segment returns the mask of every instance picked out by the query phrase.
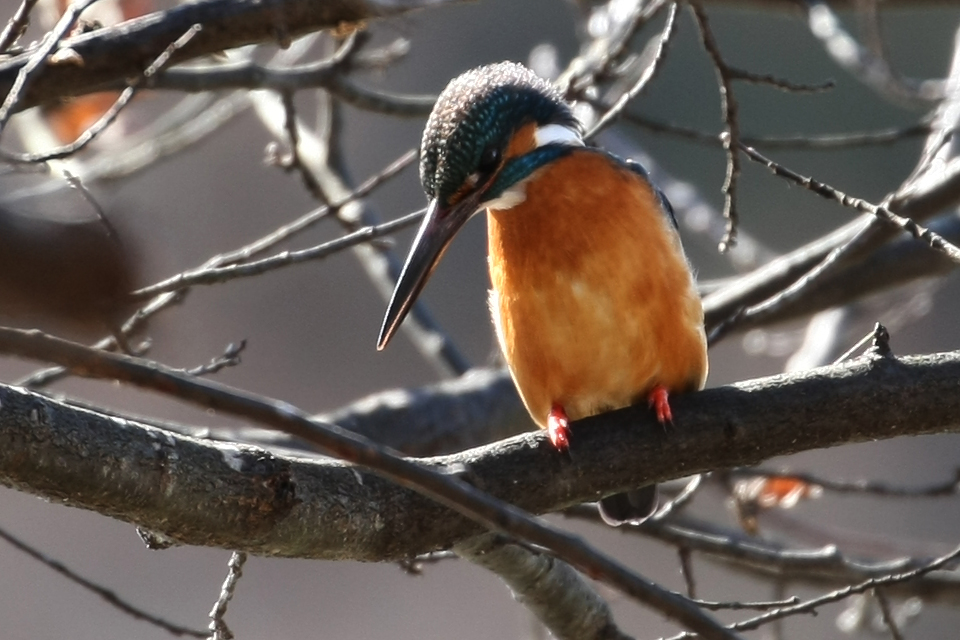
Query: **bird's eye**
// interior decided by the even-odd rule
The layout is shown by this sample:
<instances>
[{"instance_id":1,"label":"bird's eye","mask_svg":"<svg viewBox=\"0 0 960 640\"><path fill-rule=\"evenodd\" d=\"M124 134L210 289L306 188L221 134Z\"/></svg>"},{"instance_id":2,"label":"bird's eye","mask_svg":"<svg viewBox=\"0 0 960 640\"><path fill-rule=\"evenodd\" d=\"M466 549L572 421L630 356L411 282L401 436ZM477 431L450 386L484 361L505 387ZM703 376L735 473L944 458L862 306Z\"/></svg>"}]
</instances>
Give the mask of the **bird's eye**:
<instances>
[{"instance_id":1,"label":"bird's eye","mask_svg":"<svg viewBox=\"0 0 960 640\"><path fill-rule=\"evenodd\" d=\"M482 174L488 174L496 170L500 163L501 157L501 152L499 148L495 146L491 146L484 149L478 164L478 172Z\"/></svg>"}]
</instances>

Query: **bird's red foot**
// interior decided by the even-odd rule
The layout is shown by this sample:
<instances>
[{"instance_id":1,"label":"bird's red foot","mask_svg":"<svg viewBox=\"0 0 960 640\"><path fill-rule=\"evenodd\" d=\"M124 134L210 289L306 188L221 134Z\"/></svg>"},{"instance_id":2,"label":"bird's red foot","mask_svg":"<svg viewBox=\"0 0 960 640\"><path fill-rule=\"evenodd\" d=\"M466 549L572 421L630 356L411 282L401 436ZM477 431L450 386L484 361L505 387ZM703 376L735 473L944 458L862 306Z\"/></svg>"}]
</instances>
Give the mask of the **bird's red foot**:
<instances>
[{"instance_id":1,"label":"bird's red foot","mask_svg":"<svg viewBox=\"0 0 960 640\"><path fill-rule=\"evenodd\" d=\"M673 420L672 413L669 403L669 395L667 389L661 385L656 385L650 392L648 396L649 406L654 409L658 420L662 425L672 424Z\"/></svg>"},{"instance_id":2,"label":"bird's red foot","mask_svg":"<svg viewBox=\"0 0 960 640\"><path fill-rule=\"evenodd\" d=\"M550 441L558 451L565 452L569 450L569 421L564 409L560 404L553 404L548 415L547 428L548 434Z\"/></svg>"}]
</instances>

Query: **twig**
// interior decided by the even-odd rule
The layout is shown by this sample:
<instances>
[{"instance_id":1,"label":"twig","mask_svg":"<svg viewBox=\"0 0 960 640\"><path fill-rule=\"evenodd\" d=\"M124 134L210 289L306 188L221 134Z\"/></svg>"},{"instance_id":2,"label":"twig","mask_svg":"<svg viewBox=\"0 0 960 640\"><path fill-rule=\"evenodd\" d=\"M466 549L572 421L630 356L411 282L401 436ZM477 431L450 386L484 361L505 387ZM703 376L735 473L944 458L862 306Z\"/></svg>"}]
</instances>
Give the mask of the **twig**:
<instances>
[{"instance_id":1,"label":"twig","mask_svg":"<svg viewBox=\"0 0 960 640\"><path fill-rule=\"evenodd\" d=\"M398 562L398 565L403 572L413 576L419 576L423 574L423 566L429 564L437 564L446 560L459 559L458 555L452 551L438 551L425 554L421 554L413 558L405 559Z\"/></svg>"},{"instance_id":2,"label":"twig","mask_svg":"<svg viewBox=\"0 0 960 640\"><path fill-rule=\"evenodd\" d=\"M853 253L867 242L872 226L861 223L857 234L856 227L848 227L834 234L835 239L845 236L840 234L849 230L854 231L846 242L837 246L815 266L767 299L754 305L739 308L726 318L715 324L710 332L711 344L723 337L732 328L745 322L756 323L779 312L782 307L795 303L825 280L828 275L833 275L841 264ZM831 186L811 178L802 176L764 156L753 148L742 145L741 149L750 159L765 165L776 175L826 198L862 212L872 214L877 220L903 230L955 263L960 264L960 249L938 234L908 218L896 214L887 206L880 206L849 196Z\"/></svg>"},{"instance_id":3,"label":"twig","mask_svg":"<svg viewBox=\"0 0 960 640\"><path fill-rule=\"evenodd\" d=\"M207 638L205 632L174 624L127 603L114 592L79 575L59 561L50 557L17 538L4 529L0 528L0 537L19 550L45 565L57 573L74 583L93 593L120 611L136 619L141 620L162 629L175 636L185 636L197 638Z\"/></svg>"},{"instance_id":4,"label":"twig","mask_svg":"<svg viewBox=\"0 0 960 640\"><path fill-rule=\"evenodd\" d=\"M819 607L848 598L852 595L863 593L881 587L909 581L918 578L943 567L960 557L960 546L954 551L913 570L869 579L857 584L848 586L798 604L777 609L750 619L735 623L729 627L739 631L745 631L755 629L772 621L801 613L813 612ZM685 632L669 638L669 640L684 640L696 635Z\"/></svg>"},{"instance_id":5,"label":"twig","mask_svg":"<svg viewBox=\"0 0 960 640\"><path fill-rule=\"evenodd\" d=\"M684 487L682 491L672 500L668 502L658 509L656 513L651 517L657 520L666 520L685 506L691 501L701 485L704 474L695 474Z\"/></svg>"},{"instance_id":6,"label":"twig","mask_svg":"<svg viewBox=\"0 0 960 640\"><path fill-rule=\"evenodd\" d=\"M678 11L678 2L671 2L668 14L662 31L657 41L655 52L651 60L630 89L622 94L612 106L608 109L585 135L584 139L590 139L610 125L618 118L629 103L639 95L656 75L662 65L669 44L676 32L676 19Z\"/></svg>"},{"instance_id":7,"label":"twig","mask_svg":"<svg viewBox=\"0 0 960 640\"><path fill-rule=\"evenodd\" d=\"M346 74L347 69L362 65L362 55L352 53L347 60L338 53L335 57L309 63L284 67L261 65L252 60L240 62L169 70L151 78L147 84L150 88L196 92L230 89L268 89L283 93L312 88L322 88L349 104L358 108L388 115L407 117L419 117L428 115L436 99L435 95L409 95L384 92L362 87L352 82ZM378 63L379 65L396 57L389 56Z\"/></svg>"},{"instance_id":8,"label":"twig","mask_svg":"<svg viewBox=\"0 0 960 640\"><path fill-rule=\"evenodd\" d=\"M20 69L4 101L0 107L0 134L2 134L11 115L34 78L40 73L50 60L51 54L61 41L72 28L82 12L98 0L77 0L68 6L54 28L47 32L37 49L31 54L29 60Z\"/></svg>"},{"instance_id":9,"label":"twig","mask_svg":"<svg viewBox=\"0 0 960 640\"><path fill-rule=\"evenodd\" d=\"M239 580L242 576L242 569L247 559L247 553L234 550L228 563L228 573L224 581L218 598L209 614L211 621L209 627L212 632L209 636L210 640L231 640L235 637L225 622L225 617L229 603L233 597Z\"/></svg>"},{"instance_id":10,"label":"twig","mask_svg":"<svg viewBox=\"0 0 960 640\"><path fill-rule=\"evenodd\" d=\"M120 113L133 99L144 80L153 76L168 63L173 55L188 44L201 30L200 25L194 25L179 38L173 42L144 70L143 74L128 81L127 85L110 108L72 142L42 153L17 154L6 151L2 152L4 159L11 162L36 163L65 158L78 152L88 145L108 127L113 123Z\"/></svg>"},{"instance_id":11,"label":"twig","mask_svg":"<svg viewBox=\"0 0 960 640\"><path fill-rule=\"evenodd\" d=\"M669 523L648 520L639 525L625 525L619 529L622 533L646 536L677 547L686 547L737 570L779 581L800 581L815 584L841 584L885 576L926 566L931 557L902 557L886 560L854 558L843 552L833 543L817 548L796 548L770 540L748 535L738 528L725 527L687 516L679 516ZM938 579L930 576L920 579L914 590L905 592L932 602L941 598L949 602L956 602L960 584L951 574ZM597 523L602 522L594 506L580 505L564 510L565 516Z\"/></svg>"},{"instance_id":12,"label":"twig","mask_svg":"<svg viewBox=\"0 0 960 640\"><path fill-rule=\"evenodd\" d=\"M755 84L767 85L786 92L795 93L820 93L834 88L836 84L832 79L816 85L795 83L769 74L758 74L745 70L727 66L728 73L732 79Z\"/></svg>"},{"instance_id":13,"label":"twig","mask_svg":"<svg viewBox=\"0 0 960 640\"><path fill-rule=\"evenodd\" d=\"M251 243L233 251L213 256L197 269L212 268L233 263L251 258L292 236L312 226L355 198L360 198L381 185L408 166L417 158L416 150L411 149L378 173L368 179L342 200L331 206L319 207ZM172 292L161 294L133 314L121 327L122 335L130 335L140 329L149 318L163 310L179 302L184 294L184 289ZM66 374L65 369L58 367L52 367L34 373L21 380L19 384L33 388L43 387ZM94 347L98 349L112 349L115 345L115 338L109 337L97 342Z\"/></svg>"},{"instance_id":14,"label":"twig","mask_svg":"<svg viewBox=\"0 0 960 640\"><path fill-rule=\"evenodd\" d=\"M687 547L680 546L677 550L680 564L680 571L686 587L686 596L693 600L696 600L696 580L693 572L692 559L690 551ZM700 601L696 603L700 606Z\"/></svg>"},{"instance_id":15,"label":"twig","mask_svg":"<svg viewBox=\"0 0 960 640\"><path fill-rule=\"evenodd\" d=\"M888 600L882 589L873 589L873 594L880 608L882 621L887 627L893 640L905 640L899 629Z\"/></svg>"},{"instance_id":16,"label":"twig","mask_svg":"<svg viewBox=\"0 0 960 640\"><path fill-rule=\"evenodd\" d=\"M321 93L320 124L321 135L309 133L298 124L300 135L299 148L300 158L309 168L327 199L337 201L350 192L346 169L342 166L343 156L338 145L342 128L335 125L334 120L339 117L339 104ZM471 364L442 326L438 323L422 300L418 299L402 328L426 360L443 375L460 375L471 368ZM402 260L388 247L360 243L353 246L354 253L372 283L384 299L389 299L402 268ZM358 200L334 211L336 218L346 230L353 231L366 226L378 226L380 217L369 204ZM283 121L282 106L270 96L260 96L255 103L255 108L263 123L277 135L281 135L280 125Z\"/></svg>"},{"instance_id":17,"label":"twig","mask_svg":"<svg viewBox=\"0 0 960 640\"><path fill-rule=\"evenodd\" d=\"M904 127L893 127L874 131L827 134L803 134L780 136L770 136L741 134L741 142L746 145L777 149L778 148L828 150L861 146L888 145L905 139L930 134L931 128L929 124L922 122ZM666 134L713 146L722 146L722 140L720 135L655 120L633 113L625 113L621 116L624 121L652 132ZM597 108L605 109L609 106L601 101L589 101Z\"/></svg>"},{"instance_id":18,"label":"twig","mask_svg":"<svg viewBox=\"0 0 960 640\"><path fill-rule=\"evenodd\" d=\"M160 282L138 290L130 294L132 300L144 300L160 294L185 289L193 286L217 284L240 278L256 276L277 269L310 261L322 259L341 251L376 239L414 225L424 216L425 208L385 223L370 227L364 227L331 241L306 249L294 251L287 251L255 261L219 267L201 267L194 270L184 272Z\"/></svg>"},{"instance_id":19,"label":"twig","mask_svg":"<svg viewBox=\"0 0 960 640\"><path fill-rule=\"evenodd\" d=\"M286 131L289 145L289 153L279 162L285 170L296 170L304 186L314 199L324 204L330 204L317 182L316 178L301 160L299 152L299 135L293 91L285 90L279 93L284 112L284 127Z\"/></svg>"},{"instance_id":20,"label":"twig","mask_svg":"<svg viewBox=\"0 0 960 640\"><path fill-rule=\"evenodd\" d=\"M725 128L721 140L727 157L726 174L722 190L724 197L724 217L727 221L726 231L718 247L722 254L735 245L738 221L737 202L737 189L740 170L740 161L738 151L740 144L740 128L738 114L738 105L733 92L730 70L720 52L711 29L705 11L700 3L691 1L689 5L699 29L702 43L713 64L717 77L721 101L721 110Z\"/></svg>"},{"instance_id":21,"label":"twig","mask_svg":"<svg viewBox=\"0 0 960 640\"><path fill-rule=\"evenodd\" d=\"M16 43L26 30L29 24L30 18L30 14L39 0L22 0L15 13L9 20L0 36L0 53L6 52Z\"/></svg>"},{"instance_id":22,"label":"twig","mask_svg":"<svg viewBox=\"0 0 960 640\"><path fill-rule=\"evenodd\" d=\"M820 0L806 0L809 27L812 34L822 42L826 51L836 63L864 84L884 96L903 101L925 105L930 102L941 99L944 95L944 86L942 81L929 80L920 82L902 78L894 73L885 59L871 52L862 46L843 28L839 19L827 3Z\"/></svg>"},{"instance_id":23,"label":"twig","mask_svg":"<svg viewBox=\"0 0 960 640\"><path fill-rule=\"evenodd\" d=\"M203 376L217 373L225 368L239 365L241 362L240 355L246 347L246 340L240 340L239 342L228 344L223 354L213 359L208 363L185 371L186 375L197 376Z\"/></svg>"},{"instance_id":24,"label":"twig","mask_svg":"<svg viewBox=\"0 0 960 640\"><path fill-rule=\"evenodd\" d=\"M577 97L584 88L596 85L598 77L607 74L612 64L622 53L639 28L656 15L667 4L666 0L653 0L646 2L639 0L633 0L628 4L614 6L611 2L595 6L582 5L584 9L590 13L590 17L583 18L604 27L591 34L593 38L581 47L581 53L569 63L556 82L561 92L569 98Z\"/></svg>"},{"instance_id":25,"label":"twig","mask_svg":"<svg viewBox=\"0 0 960 640\"><path fill-rule=\"evenodd\" d=\"M727 602L721 601L707 601L698 599L694 599L697 605L709 610L746 610L750 609L763 610L799 604L800 600L798 596L790 597L792 598L767 601L746 601L742 602L738 601Z\"/></svg>"},{"instance_id":26,"label":"twig","mask_svg":"<svg viewBox=\"0 0 960 640\"><path fill-rule=\"evenodd\" d=\"M764 165L776 175L807 189L827 199L833 200L844 206L872 215L881 220L897 227L919 240L926 242L931 248L944 254L956 263L960 264L960 249L939 235L920 225L911 219L897 215L885 206L874 205L859 198L852 197L827 184L818 181L810 177L805 177L768 158L751 147L742 144L740 149L752 160Z\"/></svg>"}]
</instances>

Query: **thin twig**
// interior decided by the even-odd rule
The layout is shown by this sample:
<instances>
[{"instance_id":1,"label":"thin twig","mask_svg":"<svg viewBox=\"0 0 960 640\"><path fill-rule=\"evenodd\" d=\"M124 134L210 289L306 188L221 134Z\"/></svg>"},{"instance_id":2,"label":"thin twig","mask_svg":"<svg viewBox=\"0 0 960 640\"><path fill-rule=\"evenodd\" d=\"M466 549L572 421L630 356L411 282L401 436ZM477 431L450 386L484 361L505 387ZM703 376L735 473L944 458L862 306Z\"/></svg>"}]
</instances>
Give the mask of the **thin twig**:
<instances>
[{"instance_id":1,"label":"thin twig","mask_svg":"<svg viewBox=\"0 0 960 640\"><path fill-rule=\"evenodd\" d=\"M53 51L64 37L72 29L82 12L98 0L77 0L69 5L53 29L46 33L40 44L23 67L21 67L11 88L0 108L0 135L4 130L7 123L20 100L32 81L43 69L50 60Z\"/></svg>"},{"instance_id":2,"label":"thin twig","mask_svg":"<svg viewBox=\"0 0 960 640\"><path fill-rule=\"evenodd\" d=\"M873 227L868 224L860 226L860 233L853 233L850 239L833 249L817 264L776 293L756 304L739 308L726 318L719 321L710 333L710 344L722 338L733 328L745 322L756 323L777 313L783 307L796 302L837 269L850 254L860 248ZM751 147L741 145L740 149L752 160L765 165L776 175L828 199L833 200L844 206L873 215L876 220L904 231L955 263L960 264L960 249L938 234L910 219L896 214L887 206L875 205L859 198L852 197L829 185L799 174L768 158Z\"/></svg>"},{"instance_id":3,"label":"thin twig","mask_svg":"<svg viewBox=\"0 0 960 640\"><path fill-rule=\"evenodd\" d=\"M687 597L694 600L696 599L696 582L693 570L691 553L688 547L679 546L677 550L680 564L680 571L686 587ZM698 601L698 605L702 606Z\"/></svg>"},{"instance_id":4,"label":"thin twig","mask_svg":"<svg viewBox=\"0 0 960 640\"><path fill-rule=\"evenodd\" d=\"M239 580L242 576L242 569L247 559L247 553L240 551L234 551L228 563L228 573L224 581L218 598L209 614L211 621L209 627L212 632L209 636L210 640L231 640L235 637L225 622L225 617L229 603L233 597Z\"/></svg>"},{"instance_id":5,"label":"thin twig","mask_svg":"<svg viewBox=\"0 0 960 640\"><path fill-rule=\"evenodd\" d=\"M797 595L790 598L766 601L734 601L730 602L720 601L707 601L698 599L694 599L697 605L709 610L765 610L797 604L801 601Z\"/></svg>"},{"instance_id":6,"label":"thin twig","mask_svg":"<svg viewBox=\"0 0 960 640\"><path fill-rule=\"evenodd\" d=\"M676 32L678 6L677 2L672 2L662 31L657 41L656 49L653 58L630 89L621 95L615 103L607 110L584 137L589 140L610 125L618 118L629 103L643 91L661 68L669 44Z\"/></svg>"},{"instance_id":7,"label":"thin twig","mask_svg":"<svg viewBox=\"0 0 960 640\"><path fill-rule=\"evenodd\" d=\"M320 94L319 122L316 133L298 125L300 136L298 152L302 162L308 166L328 200L340 200L350 191L348 172L343 163L340 140L343 128L337 124L341 105L324 94ZM451 337L434 317L423 300L417 300L402 328L426 360L443 376L461 375L473 366ZM373 285L384 298L388 300L402 269L402 259L388 247L377 243L360 243L353 246L354 253ZM368 202L355 201L335 211L336 220L349 232L379 225L380 217ZM263 123L277 135L282 135L279 125L283 122L282 107L273 97L261 95L256 101L255 108Z\"/></svg>"},{"instance_id":8,"label":"thin twig","mask_svg":"<svg viewBox=\"0 0 960 640\"><path fill-rule=\"evenodd\" d=\"M868 213L883 221L893 225L908 233L915 238L926 242L931 248L944 254L956 263L960 264L960 249L939 235L920 225L911 219L897 215L885 206L874 205L864 200L850 196L827 184L799 174L768 158L751 147L741 144L740 149L752 160L764 165L776 175L807 189L827 199L834 200L843 206L855 209L864 213Z\"/></svg>"},{"instance_id":9,"label":"thin twig","mask_svg":"<svg viewBox=\"0 0 960 640\"><path fill-rule=\"evenodd\" d=\"M209 375L217 373L225 368L239 365L241 361L240 355L246 347L246 340L241 340L238 342L228 344L223 353L212 360L208 363L185 371L186 374L193 376L200 376Z\"/></svg>"},{"instance_id":10,"label":"thin twig","mask_svg":"<svg viewBox=\"0 0 960 640\"><path fill-rule=\"evenodd\" d=\"M827 3L821 0L805 0L809 27L812 34L822 42L826 51L836 63L864 84L886 97L900 101L925 106L930 102L943 98L945 94L943 81L939 80L918 81L901 77L894 72L886 60L864 47L844 29L840 20Z\"/></svg>"},{"instance_id":11,"label":"thin twig","mask_svg":"<svg viewBox=\"0 0 960 640\"><path fill-rule=\"evenodd\" d=\"M114 122L120 113L132 100L141 87L143 81L153 76L168 63L173 55L188 44L201 30L200 25L194 25L172 43L144 70L143 74L128 81L127 85L110 108L72 142L41 153L18 154L5 151L2 156L10 162L37 163L64 158L74 154L86 147Z\"/></svg>"},{"instance_id":12,"label":"thin twig","mask_svg":"<svg viewBox=\"0 0 960 640\"><path fill-rule=\"evenodd\" d=\"M255 261L219 267L202 267L182 273L131 293L130 298L134 300L144 300L163 293L181 290L197 285L207 285L223 283L235 279L255 276L281 268L315 260L323 259L341 251L376 239L414 225L421 220L426 210L422 209L385 223L369 227L364 227L331 241L305 249L296 251L287 251Z\"/></svg>"},{"instance_id":13,"label":"thin twig","mask_svg":"<svg viewBox=\"0 0 960 640\"><path fill-rule=\"evenodd\" d=\"M741 142L746 145L774 148L829 150L862 146L887 145L906 139L929 134L932 129L928 123L923 122L903 127L894 127L873 131L827 134L803 134L779 136L773 136L741 134ZM659 121L637 114L628 112L621 115L624 121L652 132L665 134L713 146L722 146L722 135ZM597 108L606 109L610 106L599 100L591 100L591 104Z\"/></svg>"},{"instance_id":14,"label":"thin twig","mask_svg":"<svg viewBox=\"0 0 960 640\"><path fill-rule=\"evenodd\" d=\"M624 525L618 530L624 533L645 536L676 547L684 546L709 558L750 574L767 577L776 581L801 581L816 584L840 584L880 577L924 567L932 558L907 556L885 559L854 558L840 550L832 541L818 548L800 548L746 534L739 528L726 527L681 514L668 523L649 519L638 525ZM960 582L948 575L941 579L923 578L915 593L933 600L938 596L951 598L960 586ZM602 521L593 505L580 505L563 510L565 516L597 523Z\"/></svg>"},{"instance_id":15,"label":"thin twig","mask_svg":"<svg viewBox=\"0 0 960 640\"><path fill-rule=\"evenodd\" d=\"M249 259L265 251L286 239L305 230L328 216L333 211L356 198L361 198L409 166L417 157L416 150L411 149L378 173L372 176L342 200L331 206L320 207L283 226L245 246L230 252L219 254L212 257L195 270L213 268ZM179 302L184 294L184 289L161 294L139 309L120 327L123 335L130 335L139 330L149 318ZM32 373L17 383L34 389L50 384L67 373L62 367L51 367ZM115 348L115 340L112 335L95 343L94 348L107 350Z\"/></svg>"},{"instance_id":16,"label":"thin twig","mask_svg":"<svg viewBox=\"0 0 960 640\"><path fill-rule=\"evenodd\" d=\"M834 88L836 83L832 80L828 80L822 83L816 85L795 83L769 74L758 74L745 70L732 67L728 65L727 68L729 74L732 79L745 82L770 86L779 90L792 93L820 93Z\"/></svg>"},{"instance_id":17,"label":"thin twig","mask_svg":"<svg viewBox=\"0 0 960 640\"><path fill-rule=\"evenodd\" d=\"M666 520L688 504L701 486L704 474L695 474L684 487L682 491L672 500L668 502L658 509L656 513L651 517L657 520Z\"/></svg>"},{"instance_id":18,"label":"thin twig","mask_svg":"<svg viewBox=\"0 0 960 640\"><path fill-rule=\"evenodd\" d=\"M0 33L0 53L6 52L16 43L26 30L29 25L30 14L39 0L22 0L16 11L7 23L2 33Z\"/></svg>"},{"instance_id":19,"label":"thin twig","mask_svg":"<svg viewBox=\"0 0 960 640\"><path fill-rule=\"evenodd\" d=\"M206 638L208 634L203 631L192 629L171 623L159 617L144 611L128 603L119 597L115 592L79 575L59 561L50 557L17 538L4 529L0 528L0 537L19 550L45 565L62 576L96 595L120 611L136 619L141 620L162 629L175 636L187 636L197 638Z\"/></svg>"},{"instance_id":20,"label":"thin twig","mask_svg":"<svg viewBox=\"0 0 960 640\"><path fill-rule=\"evenodd\" d=\"M740 145L740 129L738 113L738 104L734 95L730 70L720 52L712 31L705 11L700 3L690 1L689 5L699 29L702 43L712 62L716 73L721 101L721 111L725 129L721 139L727 157L726 174L722 190L724 197L724 217L727 221L727 228L718 248L723 253L735 246L738 220L737 201L738 178L741 170L738 149Z\"/></svg>"},{"instance_id":21,"label":"thin twig","mask_svg":"<svg viewBox=\"0 0 960 640\"><path fill-rule=\"evenodd\" d=\"M882 589L877 588L873 590L873 594L879 606L881 613L881 618L883 622L887 627L890 632L892 640L905 640L898 626L892 611L888 600Z\"/></svg>"},{"instance_id":22,"label":"thin twig","mask_svg":"<svg viewBox=\"0 0 960 640\"><path fill-rule=\"evenodd\" d=\"M798 614L812 612L824 605L843 600L853 595L863 593L884 586L893 585L915 579L946 566L960 557L960 546L953 551L914 570L869 579L859 583L842 588L792 606L784 607L732 624L729 628L741 631L752 630L770 622ZM669 640L684 640L697 637L693 634L685 632L669 638Z\"/></svg>"}]
</instances>

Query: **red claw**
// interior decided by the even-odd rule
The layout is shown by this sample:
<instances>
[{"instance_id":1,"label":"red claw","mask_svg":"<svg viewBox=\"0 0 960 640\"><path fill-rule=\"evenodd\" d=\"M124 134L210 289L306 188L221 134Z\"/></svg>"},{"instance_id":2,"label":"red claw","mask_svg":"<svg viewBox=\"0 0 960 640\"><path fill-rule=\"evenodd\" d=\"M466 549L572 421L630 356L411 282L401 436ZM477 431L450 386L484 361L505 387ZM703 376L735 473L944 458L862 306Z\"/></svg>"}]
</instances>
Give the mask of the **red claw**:
<instances>
[{"instance_id":1,"label":"red claw","mask_svg":"<svg viewBox=\"0 0 960 640\"><path fill-rule=\"evenodd\" d=\"M549 438L554 448L561 452L565 452L569 450L569 421L564 409L561 405L554 403L548 416L548 424L547 429Z\"/></svg>"},{"instance_id":2,"label":"red claw","mask_svg":"<svg viewBox=\"0 0 960 640\"><path fill-rule=\"evenodd\" d=\"M656 385L650 392L648 396L649 407L654 408L658 421L663 425L672 424L673 420L672 413L669 403L669 395L667 389L661 385Z\"/></svg>"}]
</instances>

